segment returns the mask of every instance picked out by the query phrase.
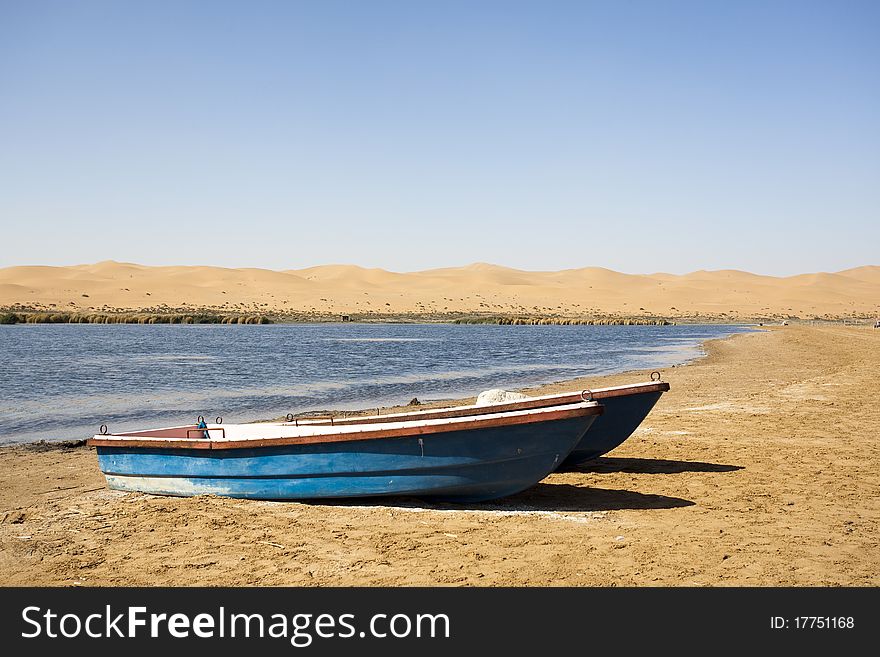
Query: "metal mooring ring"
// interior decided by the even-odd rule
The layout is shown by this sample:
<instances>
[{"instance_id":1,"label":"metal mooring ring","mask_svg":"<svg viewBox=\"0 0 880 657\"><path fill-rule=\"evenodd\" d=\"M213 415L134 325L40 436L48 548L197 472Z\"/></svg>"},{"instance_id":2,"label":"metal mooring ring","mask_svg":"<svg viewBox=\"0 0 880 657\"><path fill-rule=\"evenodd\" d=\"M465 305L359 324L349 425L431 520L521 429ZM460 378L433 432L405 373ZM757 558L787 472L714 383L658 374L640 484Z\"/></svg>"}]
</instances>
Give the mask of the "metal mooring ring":
<instances>
[{"instance_id":1,"label":"metal mooring ring","mask_svg":"<svg viewBox=\"0 0 880 657\"><path fill-rule=\"evenodd\" d=\"M217 416L215 420L215 423L219 425L221 425L223 421L223 420L222 416Z\"/></svg>"},{"instance_id":2,"label":"metal mooring ring","mask_svg":"<svg viewBox=\"0 0 880 657\"><path fill-rule=\"evenodd\" d=\"M591 390L587 389L586 389L581 392L581 397L583 401L589 402L593 401L593 395Z\"/></svg>"},{"instance_id":3,"label":"metal mooring ring","mask_svg":"<svg viewBox=\"0 0 880 657\"><path fill-rule=\"evenodd\" d=\"M294 416L292 413L288 413L286 416L286 418L287 422L291 422L294 420Z\"/></svg>"},{"instance_id":4,"label":"metal mooring ring","mask_svg":"<svg viewBox=\"0 0 880 657\"><path fill-rule=\"evenodd\" d=\"M659 382L661 379L661 374L659 371L655 371L650 374L651 381ZM656 374L656 379L655 377Z\"/></svg>"},{"instance_id":5,"label":"metal mooring ring","mask_svg":"<svg viewBox=\"0 0 880 657\"><path fill-rule=\"evenodd\" d=\"M102 424L99 429L99 433L102 435L106 435L108 432L108 428L106 424Z\"/></svg>"}]
</instances>

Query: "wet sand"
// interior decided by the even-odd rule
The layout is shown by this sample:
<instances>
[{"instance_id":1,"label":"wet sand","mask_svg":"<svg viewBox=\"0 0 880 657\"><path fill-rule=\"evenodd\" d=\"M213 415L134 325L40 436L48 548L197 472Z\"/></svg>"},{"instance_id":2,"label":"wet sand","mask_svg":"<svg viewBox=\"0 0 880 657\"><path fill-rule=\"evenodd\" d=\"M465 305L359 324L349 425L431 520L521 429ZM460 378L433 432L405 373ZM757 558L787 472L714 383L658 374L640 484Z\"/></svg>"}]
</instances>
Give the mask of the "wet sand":
<instances>
[{"instance_id":1,"label":"wet sand","mask_svg":"<svg viewBox=\"0 0 880 657\"><path fill-rule=\"evenodd\" d=\"M166 498L107 491L93 449L21 447L0 448L0 583L7 585L853 585L880 585L880 393L875 380L880 367L880 331L840 326L791 326L707 343L707 358L663 372L672 387L633 437L609 455L577 471L554 474L524 493L494 503L444 506L405 500L335 504L272 503L215 498ZM646 371L543 387L541 393L648 379Z\"/></svg>"}]
</instances>

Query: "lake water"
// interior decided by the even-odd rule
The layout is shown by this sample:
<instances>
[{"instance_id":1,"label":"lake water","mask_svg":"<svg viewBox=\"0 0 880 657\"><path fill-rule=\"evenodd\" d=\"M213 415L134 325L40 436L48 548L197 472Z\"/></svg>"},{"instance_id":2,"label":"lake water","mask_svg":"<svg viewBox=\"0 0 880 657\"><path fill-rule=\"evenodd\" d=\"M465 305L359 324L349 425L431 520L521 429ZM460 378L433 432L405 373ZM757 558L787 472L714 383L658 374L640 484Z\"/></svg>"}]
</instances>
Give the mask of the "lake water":
<instances>
[{"instance_id":1,"label":"lake water","mask_svg":"<svg viewBox=\"0 0 880 657\"><path fill-rule=\"evenodd\" d=\"M638 369L661 369L701 355L700 342L749 329L733 326L505 326L488 325L320 324L308 325L0 325L0 443L85 438L95 433L103 422L111 432L192 423L200 413L212 421L219 414L227 423L269 418L306 410L355 409L405 403L414 397L429 400L465 397L493 387L516 388L578 377Z\"/></svg>"}]
</instances>

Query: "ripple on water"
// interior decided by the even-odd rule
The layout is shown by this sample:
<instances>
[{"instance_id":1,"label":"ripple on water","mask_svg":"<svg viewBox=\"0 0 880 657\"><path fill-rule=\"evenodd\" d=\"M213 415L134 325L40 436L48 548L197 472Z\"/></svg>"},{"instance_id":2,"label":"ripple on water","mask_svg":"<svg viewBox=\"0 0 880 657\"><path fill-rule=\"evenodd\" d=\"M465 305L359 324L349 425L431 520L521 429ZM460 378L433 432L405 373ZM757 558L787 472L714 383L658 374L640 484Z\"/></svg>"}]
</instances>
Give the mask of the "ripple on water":
<instances>
[{"instance_id":1,"label":"ripple on water","mask_svg":"<svg viewBox=\"0 0 880 657\"><path fill-rule=\"evenodd\" d=\"M212 326L160 325L52 325L0 326L0 442L80 438L92 434L100 423L112 423L114 431L189 423L198 415L222 415L227 422L246 421L313 409L349 409L404 403L412 398L443 399L471 396L489 387L517 388L591 375L668 367L701 355L700 341L749 329L729 326L669 326L665 327L565 326L394 325L329 324L325 325Z\"/></svg>"}]
</instances>

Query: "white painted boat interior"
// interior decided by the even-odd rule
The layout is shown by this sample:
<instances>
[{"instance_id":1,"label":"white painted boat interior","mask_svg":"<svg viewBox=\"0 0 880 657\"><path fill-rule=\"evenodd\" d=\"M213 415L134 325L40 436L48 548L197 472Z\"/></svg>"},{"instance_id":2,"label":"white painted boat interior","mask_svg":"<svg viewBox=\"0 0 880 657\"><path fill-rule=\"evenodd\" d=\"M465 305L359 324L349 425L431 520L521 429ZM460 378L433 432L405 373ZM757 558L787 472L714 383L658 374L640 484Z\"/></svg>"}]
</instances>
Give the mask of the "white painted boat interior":
<instances>
[{"instance_id":1,"label":"white painted boat interior","mask_svg":"<svg viewBox=\"0 0 880 657\"><path fill-rule=\"evenodd\" d=\"M437 407L428 409L395 413L382 414L380 418L417 417L423 414L432 414L446 409L465 410L488 410L495 406L509 404L511 401L501 401L495 403L466 405L450 407ZM623 390L632 390L635 394L639 389L658 385L659 381L639 383L591 389L588 390L594 394ZM579 394L582 391L572 391L570 392L536 396L527 396L525 401L550 401L564 398ZM329 420L325 417L313 418L305 417L297 418L295 422L281 422L273 424L286 425L296 425L301 426L311 423L319 423L324 424ZM342 424L347 420L362 420L365 416L352 416L348 418L333 418L338 425Z\"/></svg>"},{"instance_id":2,"label":"white painted boat interior","mask_svg":"<svg viewBox=\"0 0 880 657\"><path fill-rule=\"evenodd\" d=\"M448 424L462 425L463 431L482 420L493 420L502 421L506 418L547 415L559 410L584 409L600 406L596 401L498 413L474 415L465 417L414 420L396 423L391 427L386 423L381 422L352 425L325 425L261 423L224 424L208 423L207 429L196 430L195 425L161 428L112 434L98 434L93 437L98 440L118 442L135 441L146 439L153 441L183 441L202 442L206 440L203 433L207 431L212 442L259 440L347 434L354 435L365 432L380 431L393 431L397 433L401 430Z\"/></svg>"}]
</instances>

